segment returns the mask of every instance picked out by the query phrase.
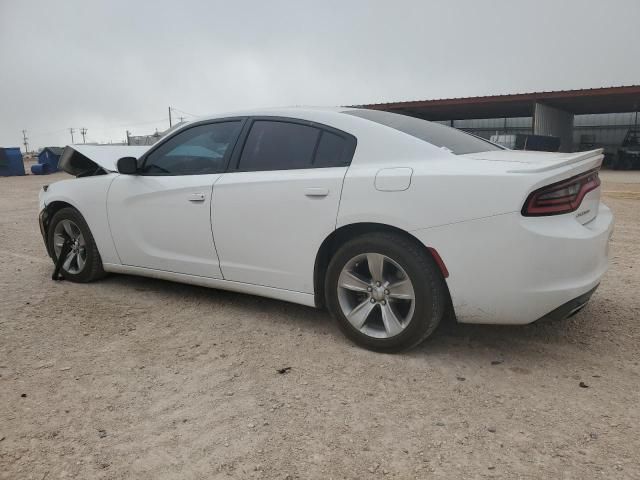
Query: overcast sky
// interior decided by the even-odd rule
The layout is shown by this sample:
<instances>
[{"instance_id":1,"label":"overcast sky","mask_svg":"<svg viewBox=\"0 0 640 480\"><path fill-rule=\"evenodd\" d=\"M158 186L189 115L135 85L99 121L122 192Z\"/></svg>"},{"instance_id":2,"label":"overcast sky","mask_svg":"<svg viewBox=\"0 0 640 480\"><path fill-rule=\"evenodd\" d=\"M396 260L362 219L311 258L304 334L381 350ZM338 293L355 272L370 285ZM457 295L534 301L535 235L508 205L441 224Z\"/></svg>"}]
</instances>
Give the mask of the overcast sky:
<instances>
[{"instance_id":1,"label":"overcast sky","mask_svg":"<svg viewBox=\"0 0 640 480\"><path fill-rule=\"evenodd\" d=\"M32 147L70 144L69 127L88 129L87 141L122 141L128 128L133 134L143 134L167 128L169 104L185 117L252 107L296 105L337 105L639 84L640 0L508 1L399 1L296 0L284 1L180 1L0 0L0 146L16 146L22 143L21 129L27 129Z\"/></svg>"}]
</instances>

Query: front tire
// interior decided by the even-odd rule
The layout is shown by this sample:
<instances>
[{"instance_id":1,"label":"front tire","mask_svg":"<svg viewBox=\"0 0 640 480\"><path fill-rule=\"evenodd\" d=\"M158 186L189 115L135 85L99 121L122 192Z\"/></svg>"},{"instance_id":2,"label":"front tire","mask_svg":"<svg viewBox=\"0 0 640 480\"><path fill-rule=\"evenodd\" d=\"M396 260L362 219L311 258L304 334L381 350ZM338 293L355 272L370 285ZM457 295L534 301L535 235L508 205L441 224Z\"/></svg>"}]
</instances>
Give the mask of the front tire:
<instances>
[{"instance_id":1,"label":"front tire","mask_svg":"<svg viewBox=\"0 0 640 480\"><path fill-rule=\"evenodd\" d=\"M54 214L49 225L47 235L49 251L55 264L62 251L62 247L65 241L71 244L72 248L66 256L60 272L65 279L77 283L86 283L102 278L105 274L100 256L92 234L86 222L80 213L73 208L63 208Z\"/></svg>"},{"instance_id":2,"label":"front tire","mask_svg":"<svg viewBox=\"0 0 640 480\"><path fill-rule=\"evenodd\" d=\"M443 316L447 298L445 281L433 259L425 247L401 234L378 232L350 240L338 250L330 261L325 280L326 303L330 311L347 337L364 348L389 353L403 351L418 345L435 330Z\"/></svg>"}]
</instances>

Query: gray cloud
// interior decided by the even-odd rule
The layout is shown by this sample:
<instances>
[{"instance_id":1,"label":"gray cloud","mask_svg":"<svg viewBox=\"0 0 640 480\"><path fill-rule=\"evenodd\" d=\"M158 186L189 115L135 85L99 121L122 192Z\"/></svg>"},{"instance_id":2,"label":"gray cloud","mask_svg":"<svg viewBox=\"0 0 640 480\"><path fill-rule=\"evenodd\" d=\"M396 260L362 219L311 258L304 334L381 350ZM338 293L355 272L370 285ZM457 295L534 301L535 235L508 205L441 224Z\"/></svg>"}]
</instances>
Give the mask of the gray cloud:
<instances>
[{"instance_id":1,"label":"gray cloud","mask_svg":"<svg viewBox=\"0 0 640 480\"><path fill-rule=\"evenodd\" d=\"M166 127L168 104L192 114L201 114L261 106L349 104L632 84L640 82L640 65L635 59L638 42L637 20L640 16L640 2L634 0L610 2L592 1L408 1L203 1L105 2L0 0L0 146L20 145L22 128L27 128L33 147L69 143L68 127L88 127L88 139L97 141L122 140L126 127L137 135Z\"/></svg>"}]
</instances>

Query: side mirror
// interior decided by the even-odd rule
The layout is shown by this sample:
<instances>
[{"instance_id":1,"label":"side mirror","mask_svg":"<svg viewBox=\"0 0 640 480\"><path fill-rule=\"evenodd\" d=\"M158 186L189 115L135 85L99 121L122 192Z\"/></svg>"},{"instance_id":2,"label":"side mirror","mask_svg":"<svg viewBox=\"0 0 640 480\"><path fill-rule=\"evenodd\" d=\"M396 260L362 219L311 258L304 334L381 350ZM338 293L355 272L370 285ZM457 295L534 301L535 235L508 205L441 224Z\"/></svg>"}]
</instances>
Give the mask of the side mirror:
<instances>
[{"instance_id":1,"label":"side mirror","mask_svg":"<svg viewBox=\"0 0 640 480\"><path fill-rule=\"evenodd\" d=\"M137 159L134 157L122 157L117 162L117 169L119 173L124 174L132 175L137 173Z\"/></svg>"}]
</instances>

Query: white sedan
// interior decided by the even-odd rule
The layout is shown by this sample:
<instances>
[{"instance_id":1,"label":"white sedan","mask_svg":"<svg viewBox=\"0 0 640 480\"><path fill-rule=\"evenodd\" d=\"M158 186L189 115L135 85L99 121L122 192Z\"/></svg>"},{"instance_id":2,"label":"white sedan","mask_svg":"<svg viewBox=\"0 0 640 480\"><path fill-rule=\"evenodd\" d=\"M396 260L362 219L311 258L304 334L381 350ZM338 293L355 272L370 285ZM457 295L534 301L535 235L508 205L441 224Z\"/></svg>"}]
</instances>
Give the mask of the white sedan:
<instances>
[{"instance_id":1,"label":"white sedan","mask_svg":"<svg viewBox=\"0 0 640 480\"><path fill-rule=\"evenodd\" d=\"M598 173L603 157L601 150L575 153L544 153L508 150L487 141L440 124L386 112L350 108L314 109L294 108L214 116L178 127L151 147L67 146L61 159L60 167L78 178L49 184L40 194L40 225L48 253L61 269L64 279L85 283L102 277L107 272L133 274L254 294L317 307L327 306L347 336L363 347L388 352L408 349L428 337L447 313L464 323L527 324L544 317L561 318L577 312L588 300L606 270L613 217L601 200Z\"/></svg>"}]
</instances>

